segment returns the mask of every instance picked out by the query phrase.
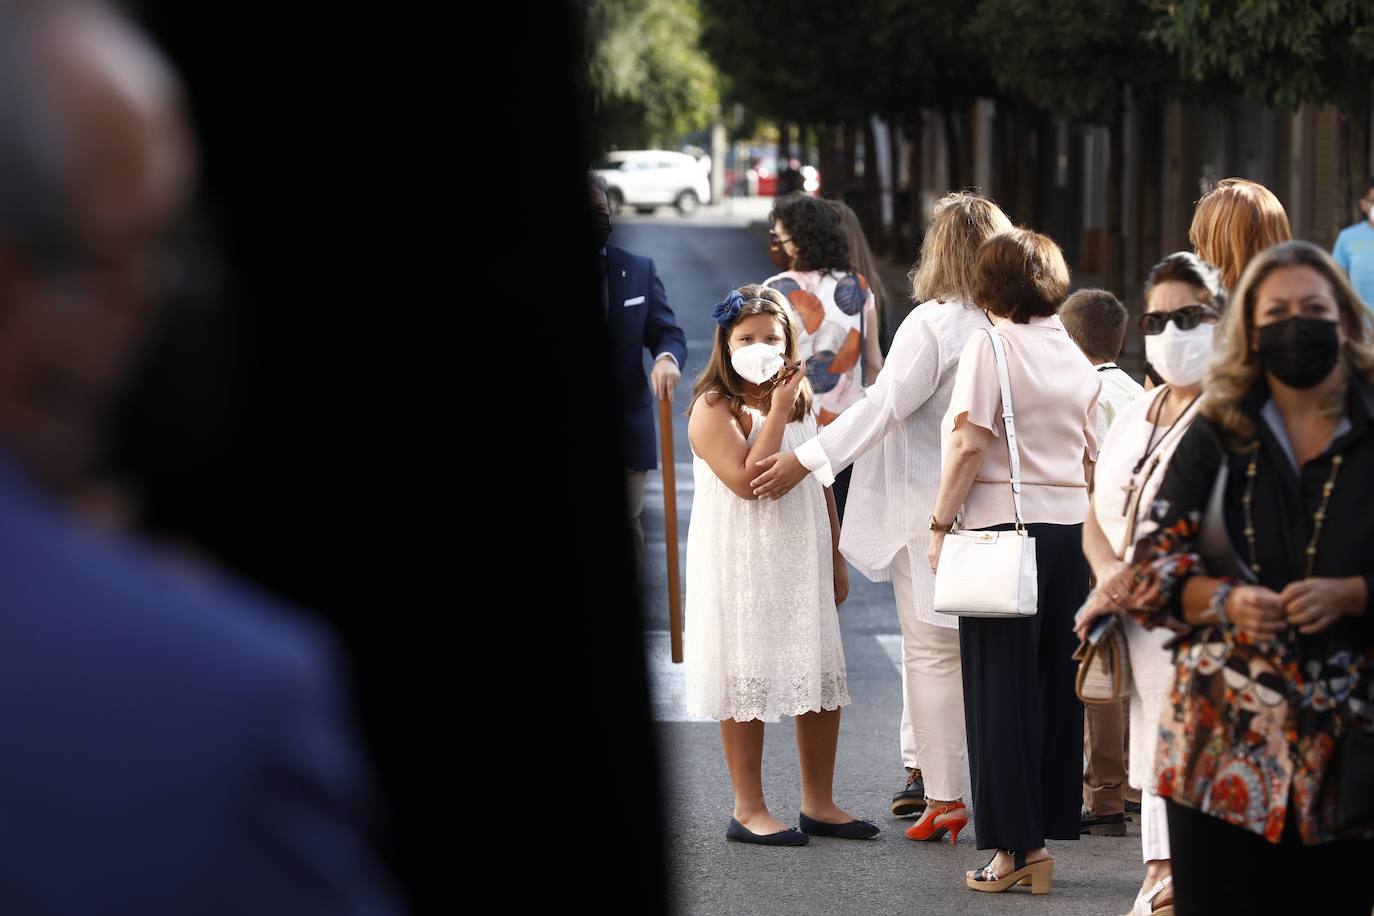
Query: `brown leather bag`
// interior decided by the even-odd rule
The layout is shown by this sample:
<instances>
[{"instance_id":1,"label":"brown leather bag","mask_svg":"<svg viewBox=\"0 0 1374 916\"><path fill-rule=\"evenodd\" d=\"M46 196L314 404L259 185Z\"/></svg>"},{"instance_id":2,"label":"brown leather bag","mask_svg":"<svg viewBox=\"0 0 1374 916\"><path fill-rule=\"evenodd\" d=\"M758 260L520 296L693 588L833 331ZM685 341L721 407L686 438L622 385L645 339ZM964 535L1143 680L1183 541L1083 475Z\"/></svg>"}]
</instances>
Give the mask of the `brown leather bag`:
<instances>
[{"instance_id":1,"label":"brown leather bag","mask_svg":"<svg viewBox=\"0 0 1374 916\"><path fill-rule=\"evenodd\" d=\"M1130 664L1125 635L1119 616L1111 615L1100 618L1088 635L1088 639L1081 642L1072 657L1079 663L1075 683L1076 693L1082 702L1089 705L1103 705L1119 701L1131 694Z\"/></svg>"}]
</instances>

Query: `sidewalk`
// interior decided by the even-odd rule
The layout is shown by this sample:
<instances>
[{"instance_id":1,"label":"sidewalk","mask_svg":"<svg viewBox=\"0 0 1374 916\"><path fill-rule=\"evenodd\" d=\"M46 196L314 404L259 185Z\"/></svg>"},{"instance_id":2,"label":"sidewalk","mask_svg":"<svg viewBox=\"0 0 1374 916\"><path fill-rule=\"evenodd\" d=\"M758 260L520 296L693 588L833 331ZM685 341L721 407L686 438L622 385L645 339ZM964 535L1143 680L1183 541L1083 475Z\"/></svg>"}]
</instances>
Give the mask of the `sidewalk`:
<instances>
[{"instance_id":1,"label":"sidewalk","mask_svg":"<svg viewBox=\"0 0 1374 916\"><path fill-rule=\"evenodd\" d=\"M683 215L671 206L665 205L656 209L653 214L639 214L633 208L625 207L613 218L618 222L645 224L724 226L746 228L751 226L766 227L768 215L772 207L774 197L726 197L719 202L701 205L690 215Z\"/></svg>"}]
</instances>

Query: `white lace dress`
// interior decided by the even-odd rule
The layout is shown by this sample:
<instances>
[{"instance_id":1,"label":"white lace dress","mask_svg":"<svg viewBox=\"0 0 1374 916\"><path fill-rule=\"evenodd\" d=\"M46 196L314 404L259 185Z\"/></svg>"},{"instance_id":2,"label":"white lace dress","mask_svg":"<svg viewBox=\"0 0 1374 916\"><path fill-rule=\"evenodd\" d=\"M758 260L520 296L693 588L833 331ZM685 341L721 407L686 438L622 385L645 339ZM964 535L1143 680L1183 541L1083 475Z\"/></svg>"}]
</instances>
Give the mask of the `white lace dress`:
<instances>
[{"instance_id":1,"label":"white lace dress","mask_svg":"<svg viewBox=\"0 0 1374 916\"><path fill-rule=\"evenodd\" d=\"M745 500L731 491L699 456L694 456L695 491L688 533L684 643L687 707L690 715L721 719L777 721L778 717L838 708L850 702L833 589L832 546L826 500L821 484L811 474L780 500ZM785 428L782 450L792 450L816 434L816 420L809 415ZM745 407L753 418L748 440L752 446L764 422L761 412Z\"/></svg>"}]
</instances>

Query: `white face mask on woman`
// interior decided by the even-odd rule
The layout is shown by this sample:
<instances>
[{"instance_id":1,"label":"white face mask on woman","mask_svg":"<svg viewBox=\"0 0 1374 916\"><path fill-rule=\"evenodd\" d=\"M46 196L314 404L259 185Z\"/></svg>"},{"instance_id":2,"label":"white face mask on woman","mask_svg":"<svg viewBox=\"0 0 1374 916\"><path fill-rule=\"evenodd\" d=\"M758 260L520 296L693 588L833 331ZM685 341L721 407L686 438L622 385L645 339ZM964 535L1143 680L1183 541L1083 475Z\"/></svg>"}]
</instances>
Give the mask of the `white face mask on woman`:
<instances>
[{"instance_id":1,"label":"white face mask on woman","mask_svg":"<svg viewBox=\"0 0 1374 916\"><path fill-rule=\"evenodd\" d=\"M752 384L762 384L775 376L784 364L781 347L766 343L756 343L732 351L731 363L737 373Z\"/></svg>"},{"instance_id":2,"label":"white face mask on woman","mask_svg":"<svg viewBox=\"0 0 1374 916\"><path fill-rule=\"evenodd\" d=\"M1146 359L1167 384L1183 387L1195 385L1203 379L1213 350L1213 342L1215 325L1203 324L1186 331L1179 330L1175 323L1170 321L1161 333L1145 337Z\"/></svg>"}]
</instances>

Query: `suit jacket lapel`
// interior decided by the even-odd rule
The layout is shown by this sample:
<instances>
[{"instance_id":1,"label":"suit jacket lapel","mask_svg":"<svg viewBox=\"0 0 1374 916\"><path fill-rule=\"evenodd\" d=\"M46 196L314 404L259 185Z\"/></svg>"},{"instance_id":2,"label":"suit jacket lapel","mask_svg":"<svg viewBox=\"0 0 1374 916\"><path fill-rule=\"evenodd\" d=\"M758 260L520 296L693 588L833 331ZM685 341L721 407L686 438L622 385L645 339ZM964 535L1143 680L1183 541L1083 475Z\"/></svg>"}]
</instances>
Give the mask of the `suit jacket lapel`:
<instances>
[{"instance_id":1,"label":"suit jacket lapel","mask_svg":"<svg viewBox=\"0 0 1374 916\"><path fill-rule=\"evenodd\" d=\"M619 321L619 314L624 311L623 304L625 300L629 282L627 262L622 258L620 250L608 246L607 253L608 325Z\"/></svg>"}]
</instances>

